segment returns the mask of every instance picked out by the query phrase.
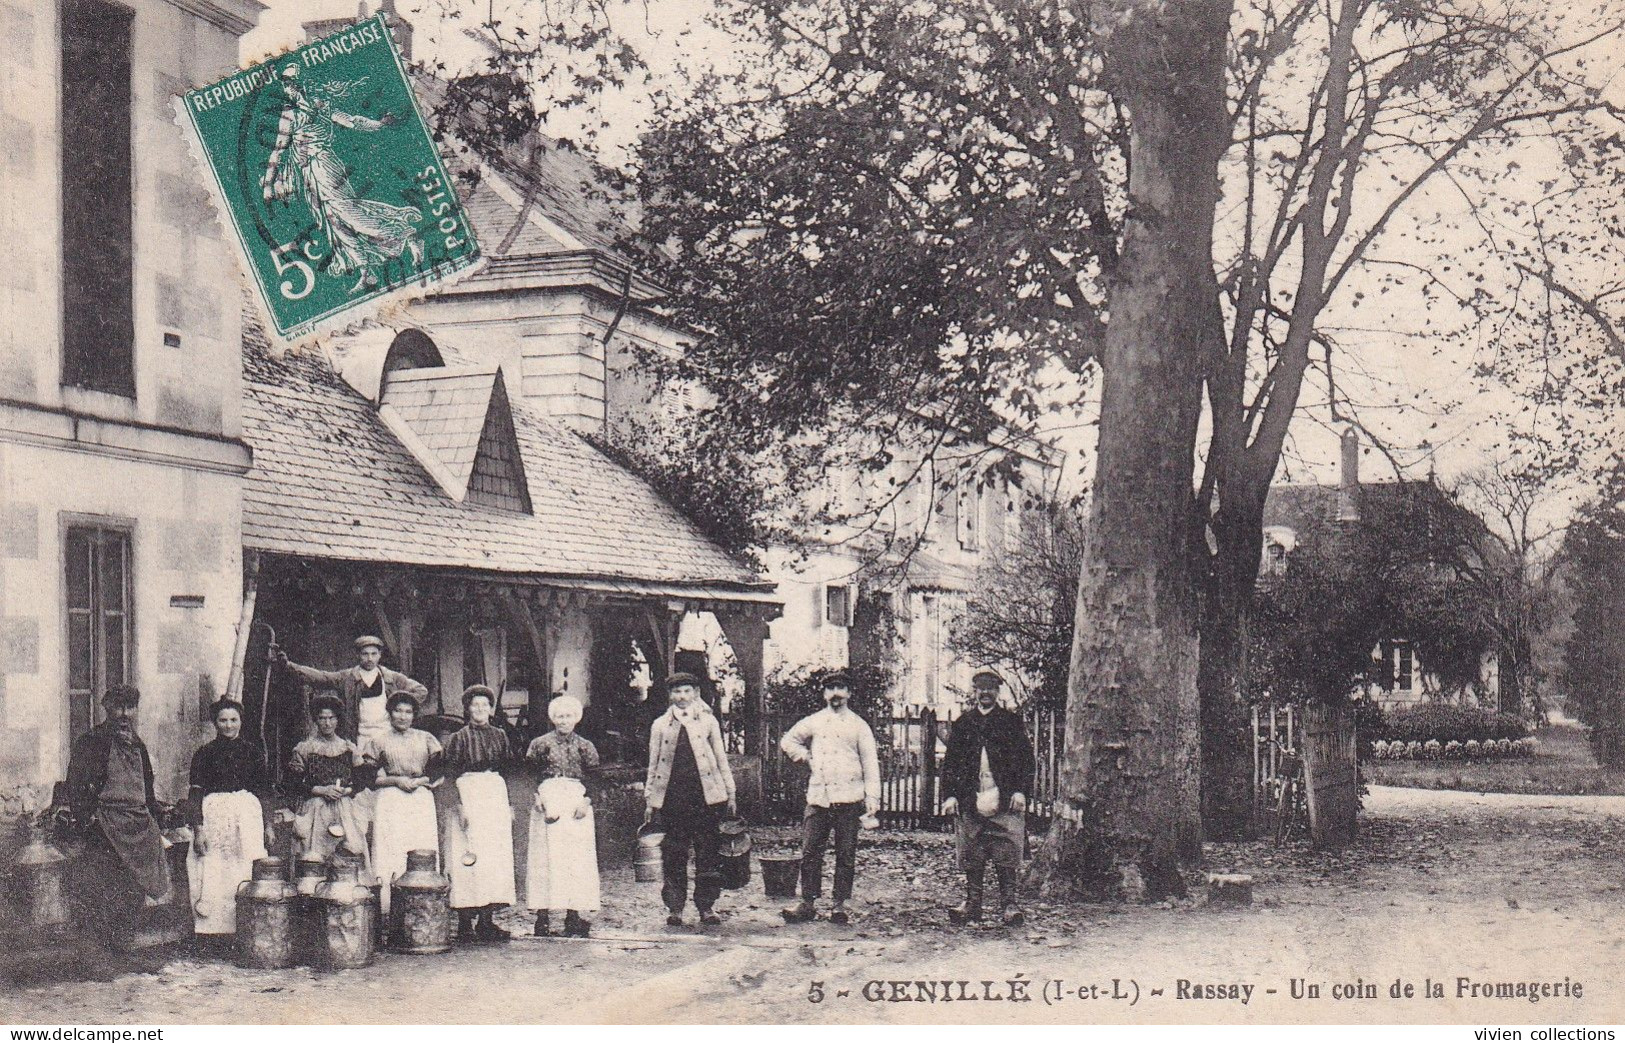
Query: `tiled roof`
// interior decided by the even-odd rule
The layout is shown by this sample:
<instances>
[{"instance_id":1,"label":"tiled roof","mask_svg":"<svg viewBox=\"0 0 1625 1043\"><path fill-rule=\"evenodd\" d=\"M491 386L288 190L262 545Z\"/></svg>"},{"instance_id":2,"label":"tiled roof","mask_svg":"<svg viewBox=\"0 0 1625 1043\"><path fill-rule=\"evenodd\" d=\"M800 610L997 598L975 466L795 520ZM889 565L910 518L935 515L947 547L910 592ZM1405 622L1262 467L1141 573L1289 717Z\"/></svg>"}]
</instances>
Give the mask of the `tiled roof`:
<instances>
[{"instance_id":1,"label":"tiled roof","mask_svg":"<svg viewBox=\"0 0 1625 1043\"><path fill-rule=\"evenodd\" d=\"M452 501L390 432L371 405L335 374L324 357L311 351L275 355L251 332L244 342L244 438L254 447L254 466L245 479L243 520L244 546L261 551L306 557L504 572L543 578L598 578L631 590L641 583L754 591L755 599L772 600L767 583L710 541L648 486L576 435L515 403L512 411L535 513L527 515Z\"/></svg>"},{"instance_id":2,"label":"tiled roof","mask_svg":"<svg viewBox=\"0 0 1625 1043\"><path fill-rule=\"evenodd\" d=\"M532 219L533 211L521 225L518 210L498 193L488 181L482 181L471 189L464 187L461 193L471 222L479 237L482 248L491 257L558 253L575 249L571 245L549 234L539 221Z\"/></svg>"},{"instance_id":3,"label":"tiled roof","mask_svg":"<svg viewBox=\"0 0 1625 1043\"><path fill-rule=\"evenodd\" d=\"M459 489L466 488L492 398L492 390L499 371L494 367L439 367L426 369L400 370L387 375L381 403L396 410L419 438L451 473Z\"/></svg>"},{"instance_id":4,"label":"tiled roof","mask_svg":"<svg viewBox=\"0 0 1625 1043\"><path fill-rule=\"evenodd\" d=\"M1339 509L1339 486L1312 484L1275 484L1268 491L1263 514L1263 525L1267 527L1281 525L1301 531L1336 522ZM1378 482L1360 482L1356 498L1362 515L1411 502L1435 502L1442 498L1433 483L1422 480L1405 480Z\"/></svg>"}]
</instances>

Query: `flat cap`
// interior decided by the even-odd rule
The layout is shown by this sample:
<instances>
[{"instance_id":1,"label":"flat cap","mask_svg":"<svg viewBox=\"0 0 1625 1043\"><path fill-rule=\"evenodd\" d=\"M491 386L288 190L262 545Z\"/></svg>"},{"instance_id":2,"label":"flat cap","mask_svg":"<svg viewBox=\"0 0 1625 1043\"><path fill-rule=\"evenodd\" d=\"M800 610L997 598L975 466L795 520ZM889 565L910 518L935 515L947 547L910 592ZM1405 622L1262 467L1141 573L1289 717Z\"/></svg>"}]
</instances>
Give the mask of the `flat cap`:
<instances>
[{"instance_id":1,"label":"flat cap","mask_svg":"<svg viewBox=\"0 0 1625 1043\"><path fill-rule=\"evenodd\" d=\"M385 645L381 638L371 635L364 635L357 638L354 643L355 650L359 652L369 647L375 647L381 650L385 650Z\"/></svg>"},{"instance_id":2,"label":"flat cap","mask_svg":"<svg viewBox=\"0 0 1625 1043\"><path fill-rule=\"evenodd\" d=\"M694 674L683 671L677 671L668 675L663 683L667 691L684 685L692 686L698 688L702 686L699 678Z\"/></svg>"}]
</instances>

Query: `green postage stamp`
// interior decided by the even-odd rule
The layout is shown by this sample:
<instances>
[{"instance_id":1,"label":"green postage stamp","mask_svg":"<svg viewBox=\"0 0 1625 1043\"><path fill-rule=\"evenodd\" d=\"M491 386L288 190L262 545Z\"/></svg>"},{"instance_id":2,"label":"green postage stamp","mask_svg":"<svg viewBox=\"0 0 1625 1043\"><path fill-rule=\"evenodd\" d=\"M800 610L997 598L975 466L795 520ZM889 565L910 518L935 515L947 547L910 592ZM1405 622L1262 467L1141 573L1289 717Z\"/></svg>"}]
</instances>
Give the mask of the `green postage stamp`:
<instances>
[{"instance_id":1,"label":"green postage stamp","mask_svg":"<svg viewBox=\"0 0 1625 1043\"><path fill-rule=\"evenodd\" d=\"M177 98L174 103L239 242L274 334L286 342L365 317L393 296L443 282L474 267L481 254L460 202L428 133L382 14Z\"/></svg>"}]
</instances>

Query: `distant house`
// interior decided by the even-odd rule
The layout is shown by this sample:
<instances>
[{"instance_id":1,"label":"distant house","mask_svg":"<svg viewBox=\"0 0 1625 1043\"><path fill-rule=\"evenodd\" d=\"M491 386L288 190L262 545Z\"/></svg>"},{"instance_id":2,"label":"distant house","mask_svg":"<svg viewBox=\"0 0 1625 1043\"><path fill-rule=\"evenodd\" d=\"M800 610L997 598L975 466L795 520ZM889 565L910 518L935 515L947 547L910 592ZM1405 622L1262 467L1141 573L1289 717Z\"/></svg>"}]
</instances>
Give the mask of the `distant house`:
<instances>
[{"instance_id":1,"label":"distant house","mask_svg":"<svg viewBox=\"0 0 1625 1043\"><path fill-rule=\"evenodd\" d=\"M637 477L618 466L576 433L511 394L503 367L471 360L421 328L375 326L328 341L325 351L276 354L250 336L244 351L244 436L257 450L243 498L243 544L258 572L255 621L274 628L280 645L299 661L342 667L352 661L351 641L358 632L375 632L387 643L387 661L428 685L431 711L460 716L463 687L480 682L499 690L504 713L529 731L545 730L547 700L560 691L579 697L589 708L582 727L611 759L640 757L648 726L664 702L648 693L671 660L685 616L708 612L727 634L749 692L761 692L761 639L778 606L771 583L715 546ZM302 722L273 715L272 728L299 729Z\"/></svg>"},{"instance_id":2,"label":"distant house","mask_svg":"<svg viewBox=\"0 0 1625 1043\"><path fill-rule=\"evenodd\" d=\"M1448 497L1432 479L1363 483L1359 473L1360 441L1352 428L1341 437L1340 481L1337 485L1283 484L1270 488L1264 511L1264 541L1259 581L1266 586L1284 576L1294 553L1310 537L1349 547L1360 541L1380 541L1397 558L1409 559L1411 577L1452 580L1452 556L1494 553L1486 541L1474 537L1483 532L1483 522ZM1408 635L1397 631L1379 641L1371 650L1373 667L1366 695L1388 708L1450 695L1492 703L1498 691L1497 659L1493 652L1485 653L1478 663L1477 676L1458 692L1448 691ZM1401 603L1411 593L1403 589L1392 592Z\"/></svg>"},{"instance_id":3,"label":"distant house","mask_svg":"<svg viewBox=\"0 0 1625 1043\"><path fill-rule=\"evenodd\" d=\"M924 421L904 430L885 467L871 472L848 466L826 490L832 523L796 549L772 548L768 563L785 603L784 617L774 624L767 668L790 676L818 669L887 661L894 675L893 710L898 716L913 716L928 708L942 718L955 717L969 695L974 670L990 665L1004 675L1015 698L1025 698L1029 681L1010 664L969 663L951 650L950 630L976 588L977 570L992 557L1016 545L1023 526L1031 523L1034 503L1054 493L1063 454L1039 442L1011 434L939 447L927 457L920 444L937 442L938 425ZM1007 457L1015 466L989 471L991 460Z\"/></svg>"}]
</instances>

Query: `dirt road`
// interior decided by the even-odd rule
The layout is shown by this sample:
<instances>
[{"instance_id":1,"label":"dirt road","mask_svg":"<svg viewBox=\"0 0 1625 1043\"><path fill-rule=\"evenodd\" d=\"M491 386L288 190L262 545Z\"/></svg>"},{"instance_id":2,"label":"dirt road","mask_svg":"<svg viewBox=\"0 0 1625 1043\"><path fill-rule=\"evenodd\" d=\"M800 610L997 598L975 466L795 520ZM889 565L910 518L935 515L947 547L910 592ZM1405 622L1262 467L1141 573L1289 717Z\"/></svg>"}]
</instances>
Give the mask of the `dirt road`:
<instances>
[{"instance_id":1,"label":"dirt road","mask_svg":"<svg viewBox=\"0 0 1625 1043\"><path fill-rule=\"evenodd\" d=\"M946 837L894 837L864 848L860 862L861 919L845 930L821 923L786 928L756 889L730 896L729 921L716 936L662 927L656 889L613 875L596 938L584 942L532 940L426 958L386 956L370 969L338 975L252 972L195 960L174 960L160 975L131 975L111 982L0 993L0 1020L39 1022L754 1022L1444 1022L1569 1024L1625 1021L1625 890L1625 797L1550 797L1378 789L1369 796L1360 847L1340 855L1274 851L1264 845L1210 845L1210 867L1254 874L1257 901L1248 909L1221 910L1194 902L1167 907L1031 906L1026 929L951 928L942 910L956 886Z\"/></svg>"}]
</instances>

